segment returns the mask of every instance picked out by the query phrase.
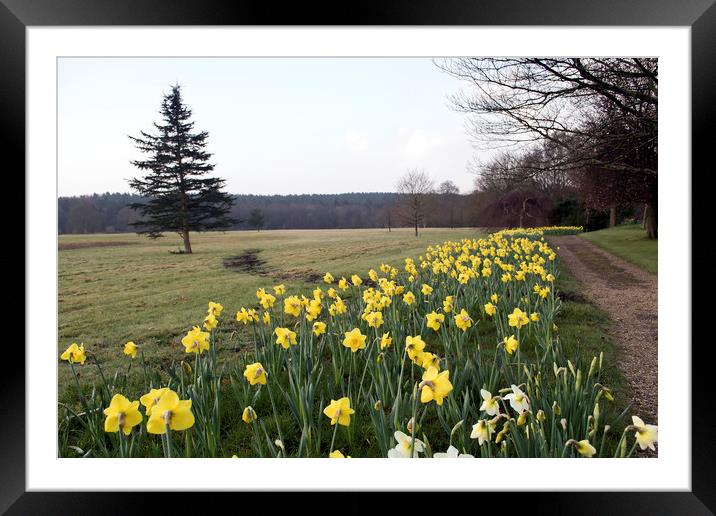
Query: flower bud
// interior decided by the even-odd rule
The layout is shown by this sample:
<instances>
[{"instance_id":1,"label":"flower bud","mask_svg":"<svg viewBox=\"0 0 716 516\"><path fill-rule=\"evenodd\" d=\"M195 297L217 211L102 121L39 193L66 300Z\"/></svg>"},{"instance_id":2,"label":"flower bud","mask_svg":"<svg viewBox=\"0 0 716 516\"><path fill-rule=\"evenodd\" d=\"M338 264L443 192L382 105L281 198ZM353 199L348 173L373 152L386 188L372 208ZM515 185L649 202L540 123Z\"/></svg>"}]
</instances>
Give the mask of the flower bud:
<instances>
[{"instance_id":1,"label":"flower bud","mask_svg":"<svg viewBox=\"0 0 716 516\"><path fill-rule=\"evenodd\" d=\"M562 427L565 432L567 428L567 420L564 418L563 417L560 421Z\"/></svg>"},{"instance_id":2,"label":"flower bud","mask_svg":"<svg viewBox=\"0 0 716 516\"><path fill-rule=\"evenodd\" d=\"M539 409L536 415L537 420L541 422L543 422L546 418L544 411L541 409Z\"/></svg>"},{"instance_id":3,"label":"flower bud","mask_svg":"<svg viewBox=\"0 0 716 516\"><path fill-rule=\"evenodd\" d=\"M414 422L414 418L411 417L407 424L407 430L408 434L413 434L413 428L415 423ZM417 427L416 429L416 434L417 432Z\"/></svg>"},{"instance_id":4,"label":"flower bud","mask_svg":"<svg viewBox=\"0 0 716 516\"><path fill-rule=\"evenodd\" d=\"M558 416L561 415L561 410L559 406L556 401L554 401L552 406L552 410L554 414Z\"/></svg>"},{"instance_id":5,"label":"flower bud","mask_svg":"<svg viewBox=\"0 0 716 516\"><path fill-rule=\"evenodd\" d=\"M574 367L570 360L567 360L569 369L573 376L576 376L576 372Z\"/></svg>"},{"instance_id":6,"label":"flower bud","mask_svg":"<svg viewBox=\"0 0 716 516\"><path fill-rule=\"evenodd\" d=\"M590 368L588 374L588 378L591 377L594 372L596 366L597 358L598 357L593 357L593 360L591 361Z\"/></svg>"},{"instance_id":7,"label":"flower bud","mask_svg":"<svg viewBox=\"0 0 716 516\"><path fill-rule=\"evenodd\" d=\"M450 434L452 438L452 436L455 432L461 428L464 422L464 419L456 423L452 429Z\"/></svg>"},{"instance_id":8,"label":"flower bud","mask_svg":"<svg viewBox=\"0 0 716 516\"><path fill-rule=\"evenodd\" d=\"M526 410L521 413L520 414L517 420L517 425L519 426L523 426L526 422L528 410L527 412Z\"/></svg>"}]
</instances>

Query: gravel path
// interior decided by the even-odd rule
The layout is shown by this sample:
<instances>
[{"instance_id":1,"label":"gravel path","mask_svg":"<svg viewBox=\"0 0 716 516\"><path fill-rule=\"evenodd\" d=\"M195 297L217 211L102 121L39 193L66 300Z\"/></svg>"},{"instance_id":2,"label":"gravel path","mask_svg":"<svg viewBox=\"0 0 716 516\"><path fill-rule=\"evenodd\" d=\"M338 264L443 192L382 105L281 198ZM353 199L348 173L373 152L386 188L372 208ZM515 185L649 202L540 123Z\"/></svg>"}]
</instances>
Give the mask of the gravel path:
<instances>
[{"instance_id":1,"label":"gravel path","mask_svg":"<svg viewBox=\"0 0 716 516\"><path fill-rule=\"evenodd\" d=\"M581 285L584 297L608 313L612 321L610 332L620 350L620 367L630 387L630 400L633 409L632 414L637 415L650 424L657 424L657 368L658 362L657 341L658 337L657 324L657 276L605 251L577 236L551 237L552 245L560 248L557 252L560 260Z\"/></svg>"}]
</instances>

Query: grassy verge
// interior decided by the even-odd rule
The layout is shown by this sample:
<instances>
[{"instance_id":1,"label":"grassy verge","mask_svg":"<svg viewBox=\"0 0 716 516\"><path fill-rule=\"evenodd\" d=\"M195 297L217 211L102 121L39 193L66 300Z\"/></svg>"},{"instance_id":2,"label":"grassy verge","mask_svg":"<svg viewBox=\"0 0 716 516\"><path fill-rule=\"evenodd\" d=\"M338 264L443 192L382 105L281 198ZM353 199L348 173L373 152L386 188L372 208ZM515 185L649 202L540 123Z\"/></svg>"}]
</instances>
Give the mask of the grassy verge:
<instances>
[{"instance_id":1,"label":"grassy verge","mask_svg":"<svg viewBox=\"0 0 716 516\"><path fill-rule=\"evenodd\" d=\"M648 239L643 229L638 225L625 225L602 230L580 234L581 237L606 250L634 264L651 273L658 273L658 240Z\"/></svg>"}]
</instances>

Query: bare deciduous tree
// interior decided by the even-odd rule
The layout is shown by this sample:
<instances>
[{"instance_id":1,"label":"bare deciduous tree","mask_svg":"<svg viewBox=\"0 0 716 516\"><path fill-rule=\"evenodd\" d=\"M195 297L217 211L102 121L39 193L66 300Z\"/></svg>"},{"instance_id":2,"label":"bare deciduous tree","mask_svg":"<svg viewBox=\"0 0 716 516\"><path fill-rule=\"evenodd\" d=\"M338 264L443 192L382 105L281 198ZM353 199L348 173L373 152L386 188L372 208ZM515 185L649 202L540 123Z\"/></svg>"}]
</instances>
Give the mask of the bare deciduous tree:
<instances>
[{"instance_id":1,"label":"bare deciduous tree","mask_svg":"<svg viewBox=\"0 0 716 516\"><path fill-rule=\"evenodd\" d=\"M418 237L418 228L425 220L432 194L434 193L434 182L428 173L422 170L412 169L400 178L396 186L397 192L401 194L399 207L401 217L411 226L415 228L415 236Z\"/></svg>"},{"instance_id":2,"label":"bare deciduous tree","mask_svg":"<svg viewBox=\"0 0 716 516\"><path fill-rule=\"evenodd\" d=\"M449 227L454 230L455 224L455 218L456 198L460 193L459 189L452 180L446 180L439 185L438 191L446 207L448 213Z\"/></svg>"},{"instance_id":3,"label":"bare deciduous tree","mask_svg":"<svg viewBox=\"0 0 716 516\"><path fill-rule=\"evenodd\" d=\"M536 144L551 150L552 156L522 164L521 169L531 177L543 176L545 172L583 170L601 171L623 180L622 192L635 183L640 185L629 198L631 202L647 203L648 235L654 239L657 235L657 151L658 61L654 58L460 58L437 61L437 65L446 72L471 84L472 91L453 97L455 109L472 115L469 128L476 144L490 148L510 147L518 158L533 152Z\"/></svg>"}]
</instances>

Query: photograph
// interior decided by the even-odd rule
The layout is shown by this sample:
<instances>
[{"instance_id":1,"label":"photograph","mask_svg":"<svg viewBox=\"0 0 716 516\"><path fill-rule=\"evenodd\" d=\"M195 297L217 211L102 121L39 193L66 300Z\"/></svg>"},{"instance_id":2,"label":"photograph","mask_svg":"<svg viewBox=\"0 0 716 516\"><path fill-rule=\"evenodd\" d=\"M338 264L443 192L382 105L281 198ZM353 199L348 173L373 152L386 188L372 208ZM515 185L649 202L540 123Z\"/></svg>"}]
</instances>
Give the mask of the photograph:
<instances>
[{"instance_id":1,"label":"photograph","mask_svg":"<svg viewBox=\"0 0 716 516\"><path fill-rule=\"evenodd\" d=\"M659 462L658 280L659 55L514 56L436 55L416 57L58 56L56 60L57 240L56 459L314 458L638 459Z\"/></svg>"}]
</instances>

